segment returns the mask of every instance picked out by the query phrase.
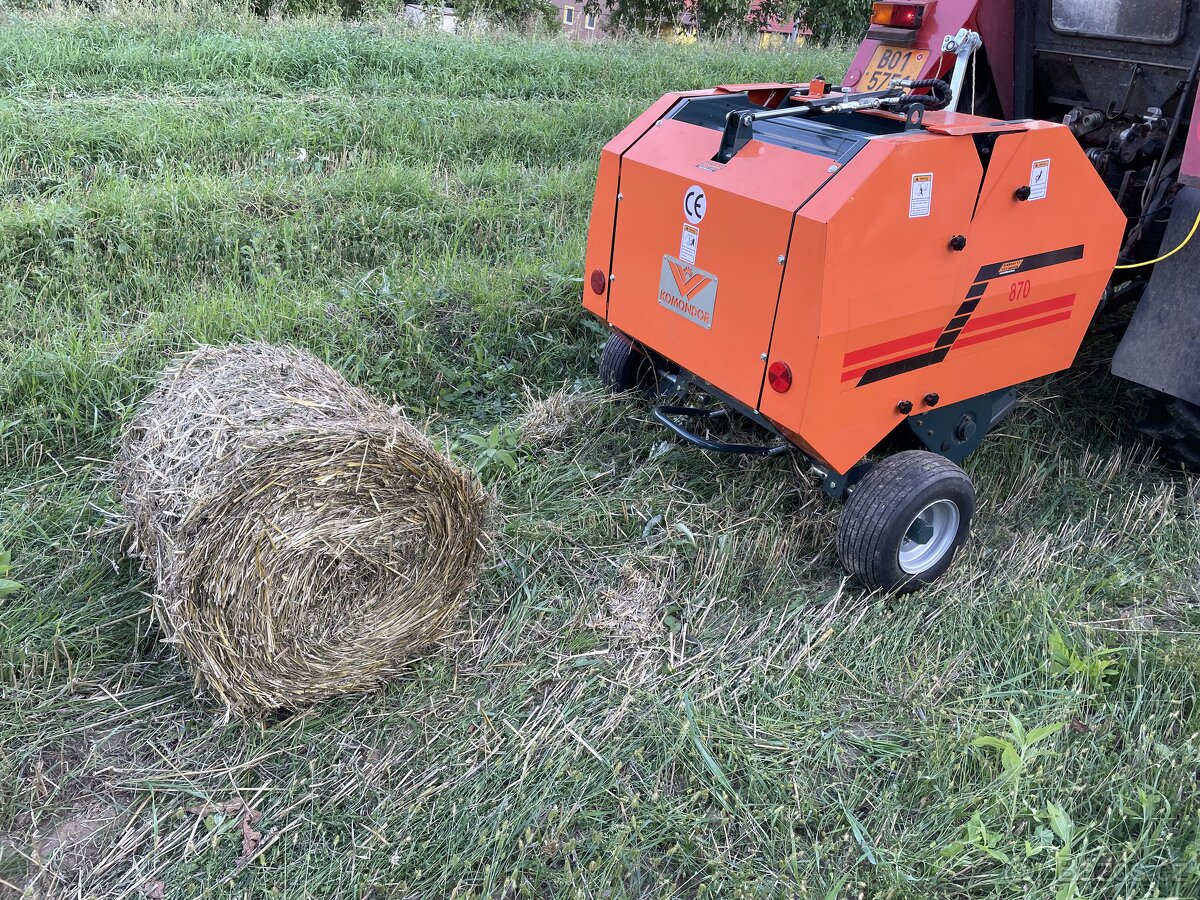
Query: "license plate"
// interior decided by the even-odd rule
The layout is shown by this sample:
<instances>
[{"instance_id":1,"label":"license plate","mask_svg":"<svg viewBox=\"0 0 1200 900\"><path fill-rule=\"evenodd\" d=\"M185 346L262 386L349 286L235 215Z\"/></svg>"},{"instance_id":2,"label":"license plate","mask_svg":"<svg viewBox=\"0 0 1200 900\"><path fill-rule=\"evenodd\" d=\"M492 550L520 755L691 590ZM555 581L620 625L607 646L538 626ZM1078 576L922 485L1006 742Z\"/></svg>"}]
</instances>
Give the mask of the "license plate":
<instances>
[{"instance_id":1,"label":"license plate","mask_svg":"<svg viewBox=\"0 0 1200 900\"><path fill-rule=\"evenodd\" d=\"M928 50L921 48L905 48L881 44L876 49L864 71L859 83L860 90L869 91L878 91L887 89L895 78L918 78L930 54Z\"/></svg>"}]
</instances>

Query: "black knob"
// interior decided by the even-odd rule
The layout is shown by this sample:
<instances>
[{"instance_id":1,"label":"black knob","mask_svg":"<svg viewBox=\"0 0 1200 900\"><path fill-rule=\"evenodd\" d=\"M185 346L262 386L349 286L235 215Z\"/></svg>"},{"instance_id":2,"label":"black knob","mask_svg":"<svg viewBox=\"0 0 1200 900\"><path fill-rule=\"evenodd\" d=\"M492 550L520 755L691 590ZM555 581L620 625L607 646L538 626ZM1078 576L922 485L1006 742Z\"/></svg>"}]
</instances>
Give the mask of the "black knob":
<instances>
[{"instance_id":1,"label":"black knob","mask_svg":"<svg viewBox=\"0 0 1200 900\"><path fill-rule=\"evenodd\" d=\"M949 248L955 251L960 251L964 250L967 244L967 240L965 236L961 235L955 235L949 240Z\"/></svg>"},{"instance_id":2,"label":"black knob","mask_svg":"<svg viewBox=\"0 0 1200 900\"><path fill-rule=\"evenodd\" d=\"M926 394L923 399L925 404L931 407L936 406L940 400L939 394L932 392Z\"/></svg>"},{"instance_id":3,"label":"black knob","mask_svg":"<svg viewBox=\"0 0 1200 900\"><path fill-rule=\"evenodd\" d=\"M1014 193L1015 199L1019 201L1027 201L1031 195L1031 187L1027 185L1018 188Z\"/></svg>"},{"instance_id":4,"label":"black knob","mask_svg":"<svg viewBox=\"0 0 1200 900\"><path fill-rule=\"evenodd\" d=\"M897 410L901 413L906 415L912 411L913 407L913 403L909 400L902 400L897 405Z\"/></svg>"}]
</instances>

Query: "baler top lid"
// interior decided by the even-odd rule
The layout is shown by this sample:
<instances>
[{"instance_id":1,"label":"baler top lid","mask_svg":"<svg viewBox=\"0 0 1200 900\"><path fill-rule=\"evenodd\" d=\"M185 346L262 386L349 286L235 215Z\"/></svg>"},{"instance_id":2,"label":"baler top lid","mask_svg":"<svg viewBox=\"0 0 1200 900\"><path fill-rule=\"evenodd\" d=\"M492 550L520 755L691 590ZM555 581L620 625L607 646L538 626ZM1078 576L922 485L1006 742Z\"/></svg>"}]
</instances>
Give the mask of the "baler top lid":
<instances>
[{"instance_id":1,"label":"baler top lid","mask_svg":"<svg viewBox=\"0 0 1200 900\"><path fill-rule=\"evenodd\" d=\"M820 120L793 118L766 120L756 125L754 136L757 140L798 151L826 157L841 164L852 157L870 137L882 134L895 134L904 131L904 121L881 116L854 116L850 114L832 114ZM679 101L664 117L722 132L725 128L730 113L758 107L750 101L748 92L686 98Z\"/></svg>"},{"instance_id":2,"label":"baler top lid","mask_svg":"<svg viewBox=\"0 0 1200 900\"><path fill-rule=\"evenodd\" d=\"M818 79L805 86L776 86L779 90L720 91L713 95L683 98L665 117L724 132L714 162L727 163L752 139L843 162L874 137L922 130L925 112L942 110L952 103L952 87L939 79L919 80L898 79L886 90L862 93L847 93L843 87L828 93L823 80ZM777 105L771 102L782 94L784 98ZM930 94L917 94L921 90L930 90Z\"/></svg>"}]
</instances>

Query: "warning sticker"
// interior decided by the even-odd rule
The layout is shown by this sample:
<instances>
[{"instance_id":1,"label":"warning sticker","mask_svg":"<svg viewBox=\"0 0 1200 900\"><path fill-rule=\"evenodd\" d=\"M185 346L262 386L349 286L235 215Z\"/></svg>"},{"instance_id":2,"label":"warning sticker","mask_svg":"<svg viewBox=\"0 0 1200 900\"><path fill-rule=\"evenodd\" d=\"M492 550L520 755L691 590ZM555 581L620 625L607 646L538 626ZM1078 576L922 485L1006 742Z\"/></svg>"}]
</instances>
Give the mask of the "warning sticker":
<instances>
[{"instance_id":1,"label":"warning sticker","mask_svg":"<svg viewBox=\"0 0 1200 900\"><path fill-rule=\"evenodd\" d=\"M697 226L689 224L684 224L683 228L679 253L679 257L684 261L691 264L695 264L700 231Z\"/></svg>"},{"instance_id":2,"label":"warning sticker","mask_svg":"<svg viewBox=\"0 0 1200 900\"><path fill-rule=\"evenodd\" d=\"M909 218L929 217L931 212L933 173L913 174L910 195L910 201Z\"/></svg>"},{"instance_id":3,"label":"warning sticker","mask_svg":"<svg viewBox=\"0 0 1200 900\"><path fill-rule=\"evenodd\" d=\"M1039 200L1046 198L1048 185L1051 159L1041 159L1033 162L1031 171L1029 200Z\"/></svg>"}]
</instances>

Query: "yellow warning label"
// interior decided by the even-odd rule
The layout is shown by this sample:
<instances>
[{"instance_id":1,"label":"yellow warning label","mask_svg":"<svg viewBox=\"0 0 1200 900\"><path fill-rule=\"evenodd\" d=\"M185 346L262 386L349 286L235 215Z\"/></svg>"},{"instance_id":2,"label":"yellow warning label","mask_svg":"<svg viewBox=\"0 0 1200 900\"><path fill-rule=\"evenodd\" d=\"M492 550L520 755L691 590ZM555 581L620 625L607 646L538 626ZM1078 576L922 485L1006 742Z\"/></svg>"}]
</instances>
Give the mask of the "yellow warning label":
<instances>
[{"instance_id":1,"label":"yellow warning label","mask_svg":"<svg viewBox=\"0 0 1200 900\"><path fill-rule=\"evenodd\" d=\"M909 217L912 218L929 216L931 212L933 177L933 173L921 173L912 175Z\"/></svg>"},{"instance_id":2,"label":"yellow warning label","mask_svg":"<svg viewBox=\"0 0 1200 900\"><path fill-rule=\"evenodd\" d=\"M1029 201L1044 199L1047 194L1051 160L1047 158L1033 162L1031 172Z\"/></svg>"}]
</instances>

